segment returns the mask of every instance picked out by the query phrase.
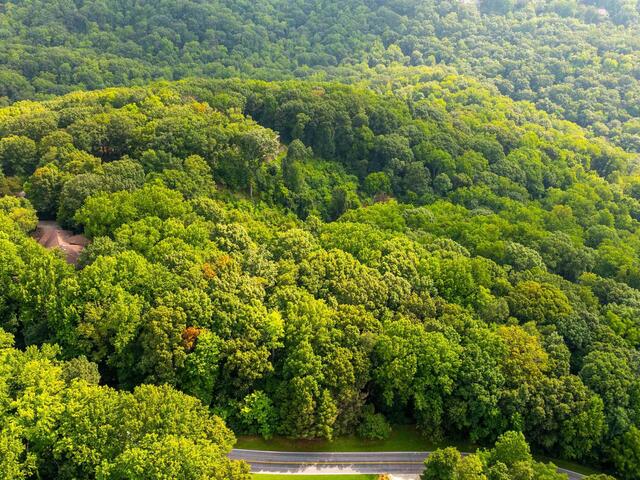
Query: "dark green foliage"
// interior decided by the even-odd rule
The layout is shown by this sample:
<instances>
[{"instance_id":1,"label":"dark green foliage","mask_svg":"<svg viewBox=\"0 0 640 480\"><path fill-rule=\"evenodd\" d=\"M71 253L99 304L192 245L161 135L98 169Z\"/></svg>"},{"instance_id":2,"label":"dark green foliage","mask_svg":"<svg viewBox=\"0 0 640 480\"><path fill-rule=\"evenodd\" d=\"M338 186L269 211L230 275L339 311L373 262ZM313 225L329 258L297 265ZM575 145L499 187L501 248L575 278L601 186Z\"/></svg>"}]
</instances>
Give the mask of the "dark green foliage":
<instances>
[{"instance_id":1,"label":"dark green foliage","mask_svg":"<svg viewBox=\"0 0 640 480\"><path fill-rule=\"evenodd\" d=\"M0 327L15 334L19 347L56 342L65 360L59 365L61 389L84 385L76 400L88 411L95 407L108 425L120 406L106 387L97 387L96 364L103 383L135 392L117 396L152 413L157 405L139 406L136 392L154 392L141 384L169 385L192 396L178 399L198 412L193 396L218 413L239 433L329 439L350 433L377 439L389 434L389 423L408 420L432 437L456 436L498 446L484 456L461 459L446 452L430 478L482 477L553 478L554 468L533 462L523 434L536 451L599 464L631 480L640 410L639 344L640 274L639 209L631 187L639 179L633 156L525 104L513 102L461 77L439 78L443 70L423 68L420 78L397 76L402 94L377 94L375 74L369 86L350 87L332 83L199 80L79 93L30 106L48 121L22 118L25 112L11 107L0 110L0 121L8 134L28 138L42 159L27 172L26 192L40 212L84 232L91 240L76 269L26 236L37 222L30 200L4 196L0 202ZM160 475L151 459L181 452L197 472L210 472L211 465L194 451L214 452L215 439L194 439L181 430L135 438L135 448L121 451L90 435L90 424L78 439L59 447L65 458L90 450L88 462L71 461L64 474L69 478L127 478L133 470L153 478ZM19 435L10 442L23 469L35 469ZM588 163L599 152L612 159L606 179ZM74 438L81 424L66 416L56 428ZM180 463L167 476L185 476ZM175 400L175 391L165 386L161 394ZM59 468L45 457L41 469Z\"/></svg>"},{"instance_id":2,"label":"dark green foliage","mask_svg":"<svg viewBox=\"0 0 640 480\"><path fill-rule=\"evenodd\" d=\"M260 0L247 3L229 0L191 1L154 0L132 6L114 0L73 2L34 0L11 0L0 13L0 86L0 99L5 102L117 85L139 85L157 78L172 80L189 76L243 76L268 80L309 76L318 73L349 81L368 77L365 66L381 69L397 66L430 66L444 64L456 67L459 72L490 80L501 92L515 99L533 101L539 108L578 123L637 152L640 147L638 64L639 10L634 0L529 2L509 0L457 1L448 2L412 0L388 2L349 0L321 4L310 0ZM351 139L372 130L375 134L388 133L384 125L392 116L382 109L368 122L362 122L349 136L340 138L338 151L325 141L333 134L326 117L300 112L287 119L288 130L277 129L289 139L300 138L322 156L344 153ZM97 148L103 138L116 139L136 124L129 118L102 124L101 137L83 138ZM438 121L442 108L416 103L411 108L422 118ZM605 176L612 164L606 155L595 155L592 165ZM101 152L109 157L121 154L125 145L116 141L112 150ZM240 105L238 98L226 96L224 109ZM312 139L305 130L310 126L319 127L323 133ZM484 151L485 157L493 164L498 158ZM492 149L488 137L484 147Z\"/></svg>"}]
</instances>

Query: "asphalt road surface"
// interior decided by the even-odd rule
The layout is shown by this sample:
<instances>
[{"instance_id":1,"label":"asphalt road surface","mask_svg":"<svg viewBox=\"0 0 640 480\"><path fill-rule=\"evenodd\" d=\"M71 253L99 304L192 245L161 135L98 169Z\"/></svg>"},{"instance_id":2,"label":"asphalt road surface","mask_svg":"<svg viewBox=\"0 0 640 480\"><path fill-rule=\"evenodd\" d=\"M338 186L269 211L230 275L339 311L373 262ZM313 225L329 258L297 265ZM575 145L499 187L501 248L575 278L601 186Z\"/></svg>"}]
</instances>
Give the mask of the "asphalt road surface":
<instances>
[{"instance_id":1,"label":"asphalt road surface","mask_svg":"<svg viewBox=\"0 0 640 480\"><path fill-rule=\"evenodd\" d=\"M385 473L393 475L406 476L419 475L423 470L423 462L430 452L335 452L286 452L233 449L229 456L233 459L246 461L250 464L252 473L309 474L378 474ZM567 474L570 480L578 480L585 477L579 473L559 468L559 472Z\"/></svg>"}]
</instances>

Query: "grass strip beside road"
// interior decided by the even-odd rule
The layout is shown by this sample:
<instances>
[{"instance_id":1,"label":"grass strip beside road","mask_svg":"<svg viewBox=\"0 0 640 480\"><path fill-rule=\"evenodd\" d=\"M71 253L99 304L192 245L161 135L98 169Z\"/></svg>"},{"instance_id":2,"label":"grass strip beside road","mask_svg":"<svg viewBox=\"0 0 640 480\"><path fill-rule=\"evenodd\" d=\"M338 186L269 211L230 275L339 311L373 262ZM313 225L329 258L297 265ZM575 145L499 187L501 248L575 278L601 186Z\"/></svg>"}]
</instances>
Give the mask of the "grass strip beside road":
<instances>
[{"instance_id":1,"label":"grass strip beside road","mask_svg":"<svg viewBox=\"0 0 640 480\"><path fill-rule=\"evenodd\" d=\"M294 480L294 478L300 478L300 480L376 480L379 475L304 475L290 474L292 475L272 474L253 474L252 476L253 480Z\"/></svg>"},{"instance_id":2,"label":"grass strip beside road","mask_svg":"<svg viewBox=\"0 0 640 480\"><path fill-rule=\"evenodd\" d=\"M602 473L602 472L586 466L569 461L543 456L534 455L536 460L547 463L551 462L558 467L573 471L585 475L592 475Z\"/></svg>"},{"instance_id":3,"label":"grass strip beside road","mask_svg":"<svg viewBox=\"0 0 640 480\"><path fill-rule=\"evenodd\" d=\"M455 446L462 451L475 451L478 447L469 443L448 441L436 442L426 438L413 426L394 426L389 438L385 440L364 440L355 436L348 436L336 438L332 441L320 440L300 440L278 437L268 440L255 436L239 436L235 448L244 449L303 452L364 452L413 451L430 451L449 446Z\"/></svg>"}]
</instances>

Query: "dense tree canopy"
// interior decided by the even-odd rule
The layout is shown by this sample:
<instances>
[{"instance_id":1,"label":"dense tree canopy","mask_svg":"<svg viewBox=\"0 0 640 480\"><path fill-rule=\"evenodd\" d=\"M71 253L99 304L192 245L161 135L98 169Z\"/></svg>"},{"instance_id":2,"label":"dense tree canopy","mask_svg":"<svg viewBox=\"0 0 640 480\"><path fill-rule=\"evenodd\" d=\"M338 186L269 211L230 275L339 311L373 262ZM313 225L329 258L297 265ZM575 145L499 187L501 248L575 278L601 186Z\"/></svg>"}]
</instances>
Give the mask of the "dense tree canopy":
<instances>
[{"instance_id":1,"label":"dense tree canopy","mask_svg":"<svg viewBox=\"0 0 640 480\"><path fill-rule=\"evenodd\" d=\"M0 471L3 479L50 478L68 479L79 478L119 479L180 478L196 480L209 479L250 479L247 464L228 460L226 456L234 441L233 434L197 400L166 386L141 386L129 393L98 385L97 366L83 357L66 361L61 360L59 350L56 346L30 347L23 351L14 349L12 335L0 329Z\"/></svg>"},{"instance_id":2,"label":"dense tree canopy","mask_svg":"<svg viewBox=\"0 0 640 480\"><path fill-rule=\"evenodd\" d=\"M222 460L232 438L217 417L209 417L202 401L239 433L327 439L355 432L368 439L388 436L390 423L412 422L431 436L458 436L489 445L507 431L521 432L535 451L597 464L631 480L637 470L640 413L639 236L640 208L634 187L640 180L632 155L572 125L439 68L398 71L391 89L384 74L359 87L304 81L193 80L71 94L44 102L20 102L0 110L0 129L11 153L18 144L33 157L7 154L2 187L17 194L24 185L26 199L7 195L0 200L0 327L14 336L18 350L7 341L7 356L45 356L56 373L47 386L64 396L44 426L21 421L15 406L7 407L8 469L18 479L55 467L64 478L162 478L162 468L170 478L244 478L244 467ZM91 240L75 268L28 237L37 222L36 213L87 235ZM548 467L499 457L512 454L506 451L464 462L448 451L441 461L474 474L498 478L512 466L554 474ZM122 436L130 410L137 437L114 445L101 436ZM160 396L167 402L170 426L158 425L154 416ZM9 379L25 362L11 360L5 368ZM111 425L111 430L95 434L94 424ZM169 459L176 451L186 460L177 464Z\"/></svg>"},{"instance_id":3,"label":"dense tree canopy","mask_svg":"<svg viewBox=\"0 0 640 480\"><path fill-rule=\"evenodd\" d=\"M340 79L356 80L367 76L366 67L385 68L392 65L449 65L466 74L487 79L512 98L534 102L541 109L586 126L594 132L636 151L640 149L639 101L640 97L640 10L635 0L479 1L392 0L388 1L352 0L325 2L314 0L233 0L185 1L158 0L131 3L116 1L10 0L0 7L0 98L5 101L44 97L80 89L94 89L117 85L139 85L157 78L173 80L190 76L247 77L273 79L327 75Z\"/></svg>"}]
</instances>

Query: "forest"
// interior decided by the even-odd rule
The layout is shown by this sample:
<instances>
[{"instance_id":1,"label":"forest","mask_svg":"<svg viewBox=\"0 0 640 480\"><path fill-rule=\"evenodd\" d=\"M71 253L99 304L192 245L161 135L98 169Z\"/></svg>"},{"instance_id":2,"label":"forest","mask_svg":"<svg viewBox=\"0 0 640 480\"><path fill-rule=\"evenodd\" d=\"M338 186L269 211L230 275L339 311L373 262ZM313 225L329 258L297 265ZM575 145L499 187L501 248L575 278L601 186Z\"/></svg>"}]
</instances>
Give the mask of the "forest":
<instances>
[{"instance_id":1,"label":"forest","mask_svg":"<svg viewBox=\"0 0 640 480\"><path fill-rule=\"evenodd\" d=\"M248 464L227 458L237 435L330 441L349 434L365 441L385 440L396 425L414 425L427 438L468 442L481 448L465 456L452 447L435 451L426 461L423 480L565 480L543 457L575 462L603 471L590 480L635 480L640 472L640 79L640 11L633 1L515 1L347 0L340 2L301 0L207 1L15 0L0 3L0 479L251 480ZM36 237L43 220L87 239L78 259L41 245Z\"/></svg>"},{"instance_id":2,"label":"forest","mask_svg":"<svg viewBox=\"0 0 640 480\"><path fill-rule=\"evenodd\" d=\"M232 441L220 418L237 433L328 439L353 432L365 438L384 438L394 423L415 423L427 435L465 438L489 446L507 431L521 432L536 451L609 468L623 478L634 479L640 464L639 286L640 179L633 156L569 123L441 69L424 67L394 78L398 84L385 91L386 79L373 76L369 87L306 81L195 80L74 93L43 102L25 101L0 109L0 155L5 193L24 189L27 198L9 195L0 199L2 257L0 308L4 341L3 392L5 470L27 479L33 470L59 478L128 478L127 469L156 468L148 460L167 453L165 437L176 443L197 472L236 468L218 453L202 465L197 454L203 448L223 453ZM76 268L28 236L39 219L51 219L90 238ZM170 411L150 433L110 451L105 441L127 425L111 425L127 408ZM169 389L174 405L136 407L154 397L157 388ZM181 424L201 423L200 418L210 418L211 426L186 434ZM65 427L66 415L82 416L83 408L91 413L80 423ZM93 425L110 425L96 439ZM187 413L181 402L201 402Z\"/></svg>"},{"instance_id":3,"label":"forest","mask_svg":"<svg viewBox=\"0 0 640 480\"><path fill-rule=\"evenodd\" d=\"M640 151L640 8L635 0L344 0L339 3L315 0L155 0L151 1L95 0L9 0L0 4L0 101L43 98L80 89L93 89L121 85L142 85L153 79L177 79L200 76L259 78L265 80L293 78L320 78L354 82L369 77L368 67L384 68L394 65L423 66L446 65L455 67L458 72L491 82L505 95L534 103L540 109L575 122L629 150Z\"/></svg>"}]
</instances>

